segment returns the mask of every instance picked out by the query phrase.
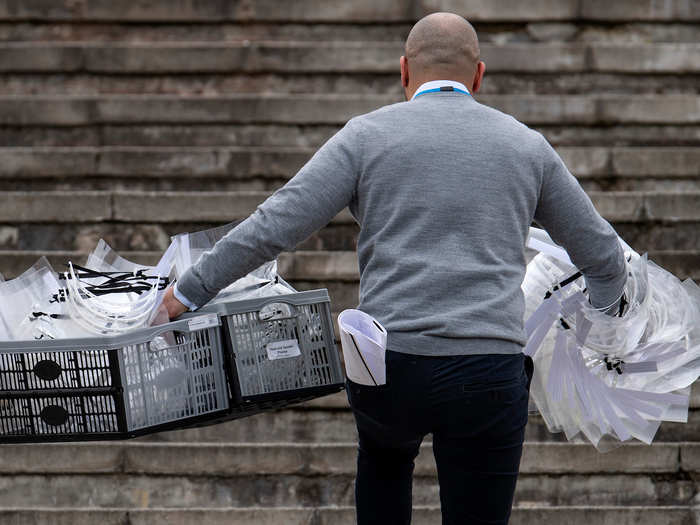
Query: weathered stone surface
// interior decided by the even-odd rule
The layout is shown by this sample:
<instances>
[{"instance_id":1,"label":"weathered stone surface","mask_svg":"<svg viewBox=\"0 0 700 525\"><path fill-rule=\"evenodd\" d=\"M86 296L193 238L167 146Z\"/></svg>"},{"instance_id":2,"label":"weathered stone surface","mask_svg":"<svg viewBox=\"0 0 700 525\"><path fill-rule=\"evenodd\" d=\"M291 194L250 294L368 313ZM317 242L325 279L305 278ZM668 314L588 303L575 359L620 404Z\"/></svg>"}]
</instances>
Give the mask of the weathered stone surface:
<instances>
[{"instance_id":1,"label":"weathered stone surface","mask_svg":"<svg viewBox=\"0 0 700 525\"><path fill-rule=\"evenodd\" d=\"M97 523L101 525L126 525L128 521L128 512L124 510L113 510L77 509L59 510L43 508L30 509L6 508L0 510L0 522L15 525L91 525Z\"/></svg>"},{"instance_id":2,"label":"weathered stone surface","mask_svg":"<svg viewBox=\"0 0 700 525\"><path fill-rule=\"evenodd\" d=\"M101 98L96 101L97 117L98 122L204 122L273 123L340 124L359 114L365 113L397 100L380 96L369 96L301 95L292 99L286 96L268 95L251 96L247 95L237 96L233 95L225 97L143 97L139 96L127 97L109 97Z\"/></svg>"},{"instance_id":3,"label":"weathered stone surface","mask_svg":"<svg viewBox=\"0 0 700 525\"><path fill-rule=\"evenodd\" d=\"M586 57L587 51L585 47L577 44L549 44L543 45L533 44L501 45L480 45L482 59L486 64L489 72L519 71L526 72L554 72L561 73L569 71L580 71L586 69Z\"/></svg>"},{"instance_id":4,"label":"weathered stone surface","mask_svg":"<svg viewBox=\"0 0 700 525\"><path fill-rule=\"evenodd\" d=\"M95 523L110 525L188 525L194 523L206 523L210 525L295 525L351 525L356 523L354 507L336 507L302 508L297 507L261 508L184 509L178 510L156 509L119 509L101 510L81 509L59 510L37 509L17 509L1 511L0 518L8 523L24 525L91 525ZM589 525L593 523L604 525L687 525L699 517L700 513L687 506L663 506L659 507L643 506L618 507L612 506L585 506L551 507L545 506L514 507L510 523L514 525ZM432 506L413 506L413 520L422 525L438 525L442 522L439 508Z\"/></svg>"},{"instance_id":5,"label":"weathered stone surface","mask_svg":"<svg viewBox=\"0 0 700 525\"><path fill-rule=\"evenodd\" d=\"M595 148L581 148L563 147L556 150L571 173L580 178L593 177L597 175L603 175L610 172L610 161L612 154L610 149L601 147Z\"/></svg>"},{"instance_id":6,"label":"weathered stone surface","mask_svg":"<svg viewBox=\"0 0 700 525\"><path fill-rule=\"evenodd\" d=\"M662 97L656 97L648 95L631 97L603 97L598 101L599 121L611 123L643 123L647 124L658 123L692 123L700 121L700 97L684 95L666 95ZM663 99L663 105L659 104L661 98Z\"/></svg>"},{"instance_id":7,"label":"weathered stone surface","mask_svg":"<svg viewBox=\"0 0 700 525\"><path fill-rule=\"evenodd\" d=\"M642 176L647 175L661 175L665 177L686 176L700 177L700 148L658 148L647 147L643 148L614 148L612 156L612 162L614 173L620 175Z\"/></svg>"},{"instance_id":8,"label":"weathered stone surface","mask_svg":"<svg viewBox=\"0 0 700 525\"><path fill-rule=\"evenodd\" d=\"M312 523L319 525L353 525L356 521L353 507L340 507L302 508L294 507L272 508L229 509L127 510L115 509L100 511L78 509L64 510L40 510L20 509L3 511L0 517L13 524L50 525L89 525L97 523L126 525L128 519L129 525L189 525L200 522L212 525L287 525L305 525ZM514 508L510 522L514 525L588 525L592 523L603 525L685 525L693 522L695 512L690 507L682 506L647 507L643 506L627 507L606 506L602 507L582 506L560 507L535 506ZM438 525L442 522L439 507L415 506L413 510L413 520L420 524Z\"/></svg>"},{"instance_id":9,"label":"weathered stone surface","mask_svg":"<svg viewBox=\"0 0 700 525\"><path fill-rule=\"evenodd\" d=\"M135 222L227 222L248 217L269 195L267 192L242 191L229 193L215 192L119 192L113 193L114 219ZM344 210L331 220L340 223L353 223L354 220L348 211Z\"/></svg>"},{"instance_id":10,"label":"weathered stone surface","mask_svg":"<svg viewBox=\"0 0 700 525\"><path fill-rule=\"evenodd\" d=\"M636 192L615 193L601 192L589 192L589 195L599 213L608 220L613 221L629 221L634 222L645 219L644 194Z\"/></svg>"},{"instance_id":11,"label":"weathered stone surface","mask_svg":"<svg viewBox=\"0 0 700 525\"><path fill-rule=\"evenodd\" d=\"M464 0L421 0L419 3L421 15L437 11L446 11L460 14L469 20L478 21L482 20L499 21L565 20L578 16L578 3L574 0L539 0L535 2L523 3L506 0L480 0L476 1Z\"/></svg>"},{"instance_id":12,"label":"weathered stone surface","mask_svg":"<svg viewBox=\"0 0 700 525\"><path fill-rule=\"evenodd\" d=\"M52 221L65 222L95 222L110 218L112 209L109 193L100 192L74 192L70 193L54 192L0 192L0 221L7 223L38 222L48 222Z\"/></svg>"},{"instance_id":13,"label":"weathered stone surface","mask_svg":"<svg viewBox=\"0 0 700 525\"><path fill-rule=\"evenodd\" d=\"M122 469L123 453L120 447L107 444L73 444L69 446L61 444L46 444L18 445L4 444L0 449L0 467L3 472L43 473L50 472L60 473L91 472L97 473L108 472L118 472Z\"/></svg>"},{"instance_id":14,"label":"weathered stone surface","mask_svg":"<svg viewBox=\"0 0 700 525\"><path fill-rule=\"evenodd\" d=\"M68 126L86 124L90 121L90 102L84 99L75 99L68 97L21 97L5 96L0 98L0 124L13 126L32 125Z\"/></svg>"},{"instance_id":15,"label":"weathered stone surface","mask_svg":"<svg viewBox=\"0 0 700 525\"><path fill-rule=\"evenodd\" d=\"M659 443L650 446L638 444L625 446L617 448L614 456L601 454L592 446L585 444L557 443L530 443L525 446L521 463L521 472L534 474L542 472L555 473L573 472L582 473L607 472L675 472L679 467L679 444Z\"/></svg>"},{"instance_id":16,"label":"weathered stone surface","mask_svg":"<svg viewBox=\"0 0 700 525\"><path fill-rule=\"evenodd\" d=\"M179 509L196 508L286 507L293 506L306 507L354 505L354 476L312 477L291 475L265 476L248 475L222 478L210 477L183 477L130 475L94 476L84 475L62 476L49 476L5 475L0 480L0 507L74 508L78 507L138 509L155 508ZM435 490L436 480L429 478L417 478L414 488L414 503L419 504L439 504Z\"/></svg>"},{"instance_id":17,"label":"weathered stone surface","mask_svg":"<svg viewBox=\"0 0 700 525\"><path fill-rule=\"evenodd\" d=\"M209 477L123 475L99 476L77 475L7 475L0 478L0 506L5 507L56 507L65 509L77 507L163 509L212 508L354 506L354 473L343 475L320 477L294 475ZM515 495L515 505L530 506L545 504L560 506L573 505L687 505L693 502L694 481L670 481L647 475L523 475L519 477ZM413 504L421 506L426 505L439 506L438 482L436 476L415 476L413 483ZM430 450L423 449L422 454L431 454Z\"/></svg>"},{"instance_id":18,"label":"weathered stone surface","mask_svg":"<svg viewBox=\"0 0 700 525\"><path fill-rule=\"evenodd\" d=\"M648 71L659 72L667 72L678 74L696 72L700 71L700 46L696 44L657 44L649 46L622 45L618 46L604 45L595 45L590 48L590 66L592 70L609 71L622 71L636 73Z\"/></svg>"},{"instance_id":19,"label":"weathered stone surface","mask_svg":"<svg viewBox=\"0 0 700 525\"><path fill-rule=\"evenodd\" d=\"M80 69L83 64L83 52L78 45L58 46L37 44L33 43L27 44L14 44L0 44L0 71L10 71L19 72L30 71L34 72L53 71L70 72Z\"/></svg>"},{"instance_id":20,"label":"weathered stone surface","mask_svg":"<svg viewBox=\"0 0 700 525\"><path fill-rule=\"evenodd\" d=\"M105 175L149 175L223 176L240 178L255 177L277 178L293 176L314 153L313 149L281 148L228 148L224 149L194 148L162 148L158 149L136 148L123 148L117 149L109 148L100 151L98 173Z\"/></svg>"},{"instance_id":21,"label":"weathered stone surface","mask_svg":"<svg viewBox=\"0 0 700 525\"><path fill-rule=\"evenodd\" d=\"M77 4L65 0L60 2L10 0L3 4L0 17L7 20L22 20L31 19L54 20L132 21L143 22L180 21L195 22L232 20L251 22L267 21L284 22L294 21L317 22L401 22L412 21L429 12L446 10L457 12L473 21L557 20L575 18L578 13L578 1L539 0L522 7L506 0L470 2L463 0L422 0L414 9L414 2L403 0L384 4L363 0L354 2L350 5L340 0L333 0L321 2L310 0L297 1L281 10L275 0L256 0L249 2L226 2L218 1L201 4L181 0L174 2L157 1L146 4L127 4L121 9L114 9L113 4L105 0L91 0Z\"/></svg>"},{"instance_id":22,"label":"weathered stone surface","mask_svg":"<svg viewBox=\"0 0 700 525\"><path fill-rule=\"evenodd\" d=\"M277 442L343 442L352 441L356 433L355 423L348 404L345 391L319 398L278 411L253 416L218 425L170 432L164 432L139 438L139 441L160 442L219 442L223 443L268 441ZM656 442L676 442L693 441L700 430L700 412L696 408L697 402L692 402L687 423L663 422L655 438ZM553 433L548 430L540 415L531 415L526 430L526 442L567 442L563 433ZM331 295L333 309L337 311L335 298ZM431 441L431 437L427 436L426 442Z\"/></svg>"},{"instance_id":23,"label":"weathered stone surface","mask_svg":"<svg viewBox=\"0 0 700 525\"><path fill-rule=\"evenodd\" d=\"M342 123L332 125L280 124L146 124L136 125L125 123L120 125L108 124L99 127L99 140L96 127L68 128L48 128L44 127L17 129L11 128L0 128L0 144L12 146L32 146L36 144L48 146L64 146L76 144L98 145L99 141L106 146L147 146L170 147L174 146L191 147L233 146L278 147L304 147L317 148L339 129ZM539 131L555 146L580 147L684 147L697 148L700 144L700 126L689 124L645 124L635 123L606 126L599 124L588 126L555 122L548 124L529 124Z\"/></svg>"},{"instance_id":24,"label":"weathered stone surface","mask_svg":"<svg viewBox=\"0 0 700 525\"><path fill-rule=\"evenodd\" d=\"M0 148L0 177L27 177L64 175L81 176L92 174L96 172L96 153L94 149L78 147L79 148Z\"/></svg>"},{"instance_id":25,"label":"weathered stone surface","mask_svg":"<svg viewBox=\"0 0 700 525\"><path fill-rule=\"evenodd\" d=\"M89 44L54 44L18 43L0 44L0 70L7 72L68 72L78 70L103 73L228 73L232 72L341 73L394 73L398 71L398 59L404 52L402 42L246 42L240 43L205 43ZM481 46L481 52L490 72L519 71L535 72L602 71L692 73L700 70L700 45L687 43L644 45L634 44L620 45L568 43L564 44L515 44L495 45L486 43Z\"/></svg>"},{"instance_id":26,"label":"weathered stone surface","mask_svg":"<svg viewBox=\"0 0 700 525\"><path fill-rule=\"evenodd\" d=\"M77 98L57 97L0 97L0 111L4 124L69 125L96 123L235 123L342 124L352 117L375 109L383 105L399 101L396 97L337 95L262 95L258 96L244 95L186 97L133 95ZM497 95L484 95L478 99L530 124L660 123L675 124L690 124L700 122L700 97L693 95L676 95L623 97L619 96Z\"/></svg>"},{"instance_id":27,"label":"weathered stone surface","mask_svg":"<svg viewBox=\"0 0 700 525\"><path fill-rule=\"evenodd\" d=\"M610 221L631 222L651 220L678 221L700 221L700 193L652 193L630 192L590 192L589 194L599 212Z\"/></svg>"},{"instance_id":28,"label":"weathered stone surface","mask_svg":"<svg viewBox=\"0 0 700 525\"><path fill-rule=\"evenodd\" d=\"M220 476L278 474L313 475L351 474L355 472L356 443L273 444L163 443L124 442L118 443L35 445L15 445L2 448L2 461L4 472L27 473L103 472L146 473L154 475ZM590 445L563 443L526 443L521 466L522 474L649 473L670 473L678 471L680 457L686 470L697 470L695 444L682 444L626 445L617 449L614 456L601 454ZM416 475L435 475L435 467L429 444L425 443L416 463ZM52 454L56 461L37 463L34 459L38 453ZM70 455L74 461L67 465Z\"/></svg>"},{"instance_id":29,"label":"weathered stone surface","mask_svg":"<svg viewBox=\"0 0 700 525\"><path fill-rule=\"evenodd\" d=\"M700 193L664 194L649 194L645 196L645 203L648 215L651 220L678 221L696 221L700 220Z\"/></svg>"},{"instance_id":30,"label":"weathered stone surface","mask_svg":"<svg viewBox=\"0 0 700 525\"><path fill-rule=\"evenodd\" d=\"M247 147L318 147L340 129L340 125L256 125L216 124L196 125L173 124L169 125L104 125L102 136L105 146L161 146L170 147L175 146L186 147L197 146L201 147L224 146ZM16 143L20 139L15 136L8 136ZM26 141L35 137L27 137ZM700 137L700 127L697 135Z\"/></svg>"},{"instance_id":31,"label":"weathered stone surface","mask_svg":"<svg viewBox=\"0 0 700 525\"><path fill-rule=\"evenodd\" d=\"M233 71L256 72L272 71L294 73L330 72L335 73L347 72L380 73L398 71L398 59L404 50L401 43L374 43L352 42L318 44L293 42L287 43L246 43L241 44L205 45L190 44L186 45L171 44L167 45L94 46L84 48L85 66L88 71L120 73L129 72L229 72Z\"/></svg>"},{"instance_id":32,"label":"weathered stone surface","mask_svg":"<svg viewBox=\"0 0 700 525\"><path fill-rule=\"evenodd\" d=\"M146 22L135 24L82 21L79 25L58 21L47 21L38 23L20 22L0 24L0 41L13 42L110 42L131 43L154 42L199 42L286 41L315 41L319 42L336 41L386 41L403 42L411 27L411 22L399 23L375 23L371 24L353 23L342 24L330 23L319 23L309 24L301 22L289 23L262 22L252 23L218 20L193 24L190 20L163 24Z\"/></svg>"},{"instance_id":33,"label":"weathered stone surface","mask_svg":"<svg viewBox=\"0 0 700 525\"><path fill-rule=\"evenodd\" d=\"M630 20L646 20L663 21L678 20L687 22L700 20L700 2L696 0L669 0L661 2L654 0L622 0L611 3L601 0L587 0L581 3L581 16L588 19L595 20L617 21Z\"/></svg>"},{"instance_id":34,"label":"weathered stone surface","mask_svg":"<svg viewBox=\"0 0 700 525\"><path fill-rule=\"evenodd\" d=\"M314 148L228 147L216 148L194 147L168 147L34 148L16 148L0 148L0 177L30 177L98 175L131 178L145 175L164 177L225 177L239 180L258 177L273 179L291 178L315 152ZM612 175L638 178L652 176L667 178L684 177L697 177L700 173L700 148L655 148L651 147L619 148L583 148L562 147L556 149L571 172L581 178Z\"/></svg>"},{"instance_id":35,"label":"weathered stone surface","mask_svg":"<svg viewBox=\"0 0 700 525\"><path fill-rule=\"evenodd\" d=\"M325 280L331 278L338 280L356 282L359 278L359 271L356 252L306 252L298 251L291 254L282 254L279 259L279 271L281 275L289 275L292 279L307 280Z\"/></svg>"}]
</instances>

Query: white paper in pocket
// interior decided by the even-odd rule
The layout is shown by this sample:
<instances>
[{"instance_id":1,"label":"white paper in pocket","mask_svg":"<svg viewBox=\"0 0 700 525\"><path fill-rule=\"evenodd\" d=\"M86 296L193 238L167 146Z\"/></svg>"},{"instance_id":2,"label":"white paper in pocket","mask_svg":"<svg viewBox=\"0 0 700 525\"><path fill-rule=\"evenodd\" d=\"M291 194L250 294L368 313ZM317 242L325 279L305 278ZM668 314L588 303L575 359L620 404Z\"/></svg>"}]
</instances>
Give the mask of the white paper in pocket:
<instances>
[{"instance_id":1,"label":"white paper in pocket","mask_svg":"<svg viewBox=\"0 0 700 525\"><path fill-rule=\"evenodd\" d=\"M338 318L339 327L347 377L353 382L365 385L378 386L386 383L386 376L385 357L387 337L387 331L373 317L359 310L352 309L342 311Z\"/></svg>"}]
</instances>

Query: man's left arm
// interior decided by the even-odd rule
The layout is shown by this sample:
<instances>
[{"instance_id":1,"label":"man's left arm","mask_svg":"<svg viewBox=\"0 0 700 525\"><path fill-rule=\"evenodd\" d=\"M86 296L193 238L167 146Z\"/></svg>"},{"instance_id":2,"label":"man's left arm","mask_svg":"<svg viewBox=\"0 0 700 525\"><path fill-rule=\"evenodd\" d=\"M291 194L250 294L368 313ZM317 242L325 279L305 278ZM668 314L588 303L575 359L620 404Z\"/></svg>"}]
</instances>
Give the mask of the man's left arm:
<instances>
[{"instance_id":1,"label":"man's left arm","mask_svg":"<svg viewBox=\"0 0 700 525\"><path fill-rule=\"evenodd\" d=\"M252 215L233 229L181 276L176 285L176 290L170 290L163 301L172 319L184 310L183 302L199 307L210 301L219 291L264 263L274 259L283 251L291 249L322 227L349 204L355 191L360 171L361 143L357 122L352 120L321 147L302 169L285 185L263 202ZM172 302L174 293L181 298L177 303Z\"/></svg>"}]
</instances>

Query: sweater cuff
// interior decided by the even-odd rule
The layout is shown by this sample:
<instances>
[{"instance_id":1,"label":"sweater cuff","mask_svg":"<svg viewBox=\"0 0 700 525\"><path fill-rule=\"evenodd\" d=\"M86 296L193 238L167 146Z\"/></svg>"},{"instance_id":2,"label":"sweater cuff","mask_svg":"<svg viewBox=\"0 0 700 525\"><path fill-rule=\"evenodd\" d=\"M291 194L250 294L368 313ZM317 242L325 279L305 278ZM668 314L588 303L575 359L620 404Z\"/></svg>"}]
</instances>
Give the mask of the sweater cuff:
<instances>
[{"instance_id":1,"label":"sweater cuff","mask_svg":"<svg viewBox=\"0 0 700 525\"><path fill-rule=\"evenodd\" d=\"M199 277L194 271L194 267L190 267L178 280L175 287L174 293L179 294L189 302L180 301L185 305L194 310L203 306L216 296L218 292L211 293L205 289ZM179 301L181 299L176 295Z\"/></svg>"},{"instance_id":2,"label":"sweater cuff","mask_svg":"<svg viewBox=\"0 0 700 525\"><path fill-rule=\"evenodd\" d=\"M177 282L174 287L173 291L175 298L185 306L191 311L197 310L197 306L188 299L179 291Z\"/></svg>"}]
</instances>

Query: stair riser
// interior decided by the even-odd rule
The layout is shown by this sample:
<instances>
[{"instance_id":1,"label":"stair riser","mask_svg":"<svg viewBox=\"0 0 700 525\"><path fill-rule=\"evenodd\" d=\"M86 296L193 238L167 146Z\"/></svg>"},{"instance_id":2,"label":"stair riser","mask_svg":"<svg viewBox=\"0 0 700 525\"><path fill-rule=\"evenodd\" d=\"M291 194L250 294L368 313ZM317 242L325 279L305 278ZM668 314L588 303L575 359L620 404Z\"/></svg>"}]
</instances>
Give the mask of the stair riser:
<instances>
[{"instance_id":1,"label":"stair riser","mask_svg":"<svg viewBox=\"0 0 700 525\"><path fill-rule=\"evenodd\" d=\"M23 179L104 177L123 182L127 185L144 177L163 178L185 177L203 182L210 178L218 180L224 178L242 182L257 179L269 179L277 181L291 178L306 164L315 152L316 148L229 147L151 148L145 147L117 148L113 147L95 148L80 146L73 148L30 148L14 147L0 148L0 177L9 183ZM599 179L603 181L613 178L621 180L668 179L697 179L700 175L700 151L696 148L669 147L661 148L647 147L643 148L559 147L557 152L572 173L584 182Z\"/></svg>"},{"instance_id":2,"label":"stair riser","mask_svg":"<svg viewBox=\"0 0 700 525\"><path fill-rule=\"evenodd\" d=\"M334 43L284 43L254 42L209 45L192 43L187 45L158 43L121 45L117 44L58 44L44 45L0 44L0 71L11 73L58 73L137 74L182 73L189 74L242 72L247 73L361 73L395 74L399 68L398 59L404 52L403 42L365 42ZM481 57L489 66L489 71L535 73L598 72L700 74L699 46L695 44L616 45L571 43L543 44L508 44L495 46L488 43L480 45Z\"/></svg>"},{"instance_id":3,"label":"stair riser","mask_svg":"<svg viewBox=\"0 0 700 525\"><path fill-rule=\"evenodd\" d=\"M0 476L0 508L14 507L97 508L123 507L136 508L158 508L287 507L354 506L354 474L340 476L308 477L294 475L227 477L220 478L200 477L99 476L9 475ZM693 496L698 489L694 481L679 479L658 479L653 476L638 475L540 476L520 475L515 495L515 505L549 504L558 506L573 505L687 505L695 503ZM440 505L437 477L416 476L413 482L413 505Z\"/></svg>"},{"instance_id":4,"label":"stair riser","mask_svg":"<svg viewBox=\"0 0 700 525\"><path fill-rule=\"evenodd\" d=\"M134 95L129 96L79 97L0 97L0 112L3 116L2 124L18 126L82 126L100 124L206 124L262 124L314 124L341 125L354 116L372 111L382 106L402 101L403 97L375 95L323 95L273 96L231 95L222 97ZM507 113L529 125L567 125L659 124L700 125L700 97L693 95L641 95L633 97L618 95L519 95L489 95L477 96L478 101Z\"/></svg>"},{"instance_id":5,"label":"stair riser","mask_svg":"<svg viewBox=\"0 0 700 525\"><path fill-rule=\"evenodd\" d=\"M174 123L166 125L104 125L73 128L62 128L41 126L15 127L0 126L0 145L15 147L51 146L62 147L79 145L84 146L199 146L203 147L224 146L310 147L317 148L338 130L340 125L254 125L181 124ZM559 146L674 146L697 147L700 143L700 125L643 125L622 123L613 127L599 126L581 126L573 124L545 124L534 126L553 144Z\"/></svg>"},{"instance_id":6,"label":"stair riser","mask_svg":"<svg viewBox=\"0 0 700 525\"><path fill-rule=\"evenodd\" d=\"M348 23L347 18L327 23L238 23L219 20L194 24L183 22L160 24L144 22L137 24L114 22L84 22L77 24L68 22L50 21L22 22L0 21L0 41L114 42L134 43L153 42L228 42L255 41L378 42L382 41L403 43L411 28L413 20L402 23L390 23L386 20L379 20L372 24ZM689 21L659 23L631 22L622 24L588 21L584 23L577 22L512 20L506 23L486 20L476 22L472 16L481 43L565 42L581 42L631 44L662 42L697 43L700 39L700 26ZM627 16L639 11L632 9Z\"/></svg>"},{"instance_id":7,"label":"stair riser","mask_svg":"<svg viewBox=\"0 0 700 525\"><path fill-rule=\"evenodd\" d=\"M120 252L147 251L158 252L164 250L170 242L170 236L187 231L196 231L224 223L220 221L208 223L188 222L168 224L100 223L78 224L58 221L53 224L26 223L22 224L0 223L0 250L34 250L44 252L63 250L91 251L99 238L103 238L115 249ZM700 250L700 229L697 222L688 222L675 224L633 223L616 222L614 226L619 235L634 248L641 251L680 250ZM320 230L311 238L297 246L298 250L355 251L359 229L357 225L334 223Z\"/></svg>"},{"instance_id":8,"label":"stair riser","mask_svg":"<svg viewBox=\"0 0 700 525\"><path fill-rule=\"evenodd\" d=\"M270 474L335 475L346 475L355 473L357 443L316 444L168 444L133 442L124 443L88 444L6 445L1 450L0 462L3 472L43 474L92 473L147 473L152 475L225 476ZM524 474L586 474L633 473L678 475L682 469L689 472L700 472L700 447L694 444L657 443L652 446L630 445L616 449L614 454L601 454L590 445L561 443L526 443L520 470ZM435 466L429 444L424 444L416 463L415 475L435 475Z\"/></svg>"},{"instance_id":9,"label":"stair riser","mask_svg":"<svg viewBox=\"0 0 700 525\"><path fill-rule=\"evenodd\" d=\"M299 509L239 509L203 510L65 510L10 510L0 511L0 521L13 525L111 525L190 525L194 523L205 523L209 525L290 525L354 525L356 521L354 507ZM605 525L688 525L700 519L700 512L688 507L661 507L606 508L585 506L569 508L515 508L509 521L511 525L586 525L593 523ZM442 522L439 508L419 508L412 510L413 522L423 525L438 525Z\"/></svg>"}]
</instances>

